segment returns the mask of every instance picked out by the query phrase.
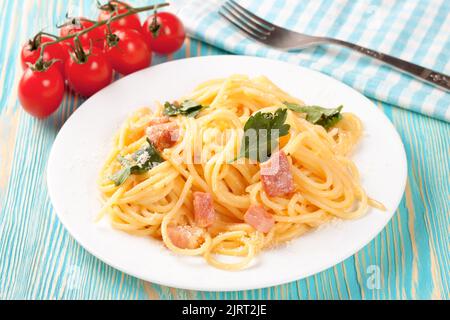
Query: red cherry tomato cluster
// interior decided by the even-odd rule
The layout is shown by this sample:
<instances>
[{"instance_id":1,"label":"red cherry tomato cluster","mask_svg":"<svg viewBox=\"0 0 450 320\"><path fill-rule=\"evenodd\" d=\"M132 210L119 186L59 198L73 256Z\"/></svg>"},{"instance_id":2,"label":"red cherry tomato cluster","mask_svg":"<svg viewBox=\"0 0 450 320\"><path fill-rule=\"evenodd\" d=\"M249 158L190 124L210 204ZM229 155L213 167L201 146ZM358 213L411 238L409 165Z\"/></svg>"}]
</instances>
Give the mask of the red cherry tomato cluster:
<instances>
[{"instance_id":1,"label":"red cherry tomato cluster","mask_svg":"<svg viewBox=\"0 0 450 320\"><path fill-rule=\"evenodd\" d=\"M123 75L127 75L150 66L152 61L152 53L165 54L170 54L180 49L186 37L185 29L181 21L173 14L166 12L159 12L152 15L142 25L137 11L124 2L111 0L108 3L99 7L100 11L97 22L82 17L70 19L60 27L59 36L40 33L23 46L21 54L21 62L24 72L19 84L19 99L25 111L38 118L46 118L57 110L63 99L66 83L76 93L84 97L89 97L110 84L113 80L114 71ZM138 12L150 9L144 8Z\"/></svg>"}]
</instances>

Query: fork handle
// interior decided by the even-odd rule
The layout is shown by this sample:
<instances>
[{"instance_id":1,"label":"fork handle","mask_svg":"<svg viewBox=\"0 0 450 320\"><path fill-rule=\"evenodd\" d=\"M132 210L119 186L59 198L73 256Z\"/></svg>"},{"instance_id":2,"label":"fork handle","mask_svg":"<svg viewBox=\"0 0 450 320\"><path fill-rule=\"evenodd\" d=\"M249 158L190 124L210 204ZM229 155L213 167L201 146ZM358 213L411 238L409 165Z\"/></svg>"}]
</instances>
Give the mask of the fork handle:
<instances>
[{"instance_id":1,"label":"fork handle","mask_svg":"<svg viewBox=\"0 0 450 320\"><path fill-rule=\"evenodd\" d=\"M414 77L444 89L447 91L450 91L450 77L444 74L423 67L400 59L395 57L372 50L364 47L341 40L337 39L327 38L328 41L332 43L341 45L357 51L363 54L371 57L388 64L395 68L405 72L413 76Z\"/></svg>"}]
</instances>

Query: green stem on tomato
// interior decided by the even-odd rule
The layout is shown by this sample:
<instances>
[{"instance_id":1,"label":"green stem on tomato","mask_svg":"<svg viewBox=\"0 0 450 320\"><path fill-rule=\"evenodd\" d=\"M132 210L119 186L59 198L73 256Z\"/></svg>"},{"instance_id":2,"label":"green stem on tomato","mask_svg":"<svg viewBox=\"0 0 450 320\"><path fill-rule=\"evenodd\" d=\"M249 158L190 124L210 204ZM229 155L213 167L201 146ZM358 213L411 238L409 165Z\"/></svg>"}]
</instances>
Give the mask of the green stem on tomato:
<instances>
[{"instance_id":1,"label":"green stem on tomato","mask_svg":"<svg viewBox=\"0 0 450 320\"><path fill-rule=\"evenodd\" d=\"M75 37L74 44L73 48L72 46L73 52L69 53L73 60L78 62L79 63L86 63L89 56L91 55L92 51L92 41L88 52L85 52L81 43L81 42L78 37Z\"/></svg>"},{"instance_id":2,"label":"green stem on tomato","mask_svg":"<svg viewBox=\"0 0 450 320\"><path fill-rule=\"evenodd\" d=\"M111 1L109 1L104 5L101 4L99 0L97 0L97 7L101 10L109 11L110 12L114 12L118 11L118 6L111 3ZM133 8L130 5L124 2L117 0L113 1L117 4L124 6L127 9Z\"/></svg>"},{"instance_id":3,"label":"green stem on tomato","mask_svg":"<svg viewBox=\"0 0 450 320\"><path fill-rule=\"evenodd\" d=\"M110 23L125 17L138 13L152 10L156 10L170 5L167 3L160 4L135 8L130 7L127 12L119 15L117 15L108 20L101 21L96 23L90 27L76 33L63 37L56 37L53 35L51 36L56 38L56 40L51 42L47 42L41 45L41 51L39 60L43 60L44 55L44 51L47 46L59 43L63 41L70 40L68 39L78 38L87 33L99 27Z\"/></svg>"},{"instance_id":4,"label":"green stem on tomato","mask_svg":"<svg viewBox=\"0 0 450 320\"><path fill-rule=\"evenodd\" d=\"M38 32L33 38L28 41L28 43L32 51L34 51L40 48L42 43L42 36L47 36L53 39L57 39L58 37L52 34L42 31Z\"/></svg>"},{"instance_id":5,"label":"green stem on tomato","mask_svg":"<svg viewBox=\"0 0 450 320\"><path fill-rule=\"evenodd\" d=\"M42 31L38 33L40 34L39 35L43 36L47 36L54 39L58 39L58 36L55 35L47 32Z\"/></svg>"},{"instance_id":6,"label":"green stem on tomato","mask_svg":"<svg viewBox=\"0 0 450 320\"><path fill-rule=\"evenodd\" d=\"M86 18L77 18L68 16L68 14L66 14L66 22L60 25L56 25L56 27L59 29L68 26L74 25L78 25L77 22L89 22L93 24L94 24L97 22Z\"/></svg>"}]
</instances>

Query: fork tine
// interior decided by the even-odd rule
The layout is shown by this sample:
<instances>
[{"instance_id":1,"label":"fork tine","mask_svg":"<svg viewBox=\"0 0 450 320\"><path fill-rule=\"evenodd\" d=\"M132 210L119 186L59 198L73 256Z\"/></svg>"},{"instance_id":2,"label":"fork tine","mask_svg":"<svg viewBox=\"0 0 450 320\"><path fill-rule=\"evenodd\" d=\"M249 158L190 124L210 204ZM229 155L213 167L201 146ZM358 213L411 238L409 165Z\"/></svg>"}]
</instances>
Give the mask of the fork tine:
<instances>
[{"instance_id":1,"label":"fork tine","mask_svg":"<svg viewBox=\"0 0 450 320\"><path fill-rule=\"evenodd\" d=\"M224 10L236 20L238 20L241 24L257 34L261 34L262 39L263 38L267 38L270 34L270 33L267 29L263 28L262 27L247 19L232 8L230 7L226 4L222 5L222 10Z\"/></svg>"},{"instance_id":2,"label":"fork tine","mask_svg":"<svg viewBox=\"0 0 450 320\"><path fill-rule=\"evenodd\" d=\"M232 0L228 0L226 3L231 6L237 11L244 15L253 22L263 27L269 31L274 31L277 26L257 16L237 3L236 1Z\"/></svg>"},{"instance_id":3,"label":"fork tine","mask_svg":"<svg viewBox=\"0 0 450 320\"><path fill-rule=\"evenodd\" d=\"M258 41L263 41L267 38L266 37L253 31L252 30L241 23L225 9L222 7L220 11L219 9L219 14L229 21L231 23L240 30L252 38Z\"/></svg>"}]
</instances>

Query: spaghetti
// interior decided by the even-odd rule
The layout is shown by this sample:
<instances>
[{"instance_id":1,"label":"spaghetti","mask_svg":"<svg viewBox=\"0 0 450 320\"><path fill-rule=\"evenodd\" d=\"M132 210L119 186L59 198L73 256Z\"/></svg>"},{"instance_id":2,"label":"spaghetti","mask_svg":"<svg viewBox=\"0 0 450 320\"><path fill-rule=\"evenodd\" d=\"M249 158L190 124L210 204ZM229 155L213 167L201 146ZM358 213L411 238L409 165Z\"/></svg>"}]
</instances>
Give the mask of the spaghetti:
<instances>
[{"instance_id":1,"label":"spaghetti","mask_svg":"<svg viewBox=\"0 0 450 320\"><path fill-rule=\"evenodd\" d=\"M295 190L287 196L269 196L265 189L262 180L260 163L246 159L234 160L239 152L244 132L244 126L251 116L258 112L270 113L285 107L287 102L302 106L303 102L287 94L265 77L249 78L245 76L236 75L229 78L213 80L203 83L182 100L189 100L208 107L203 109L194 117L179 115L170 119L180 130L176 144L160 151L163 161L146 172L131 175L120 185L113 182L110 177L124 167L117 157L127 158L147 144L147 128L154 119L163 117L164 106L160 104L155 112L145 108L137 111L124 123L114 140L114 147L101 171L98 183L105 204L100 216L108 215L114 228L139 236L149 236L162 240L167 247L174 252L182 255L203 256L210 265L227 270L238 270L247 267L262 249L291 240L325 223L333 218L354 219L365 214L370 206L383 209L382 205L368 198L360 183L358 170L348 156L362 135L362 124L354 114L344 113L341 120L328 130L307 120L304 113L288 110L286 122L290 127L289 134L279 139L279 148L287 157ZM195 214L194 200L196 192L205 193L211 196L215 215L214 222L206 227L199 227ZM249 223L246 217L250 208L255 206L263 208L274 222L268 231L262 232ZM181 247L179 238L187 237L192 241ZM236 257L232 261L222 256Z\"/></svg>"}]
</instances>

